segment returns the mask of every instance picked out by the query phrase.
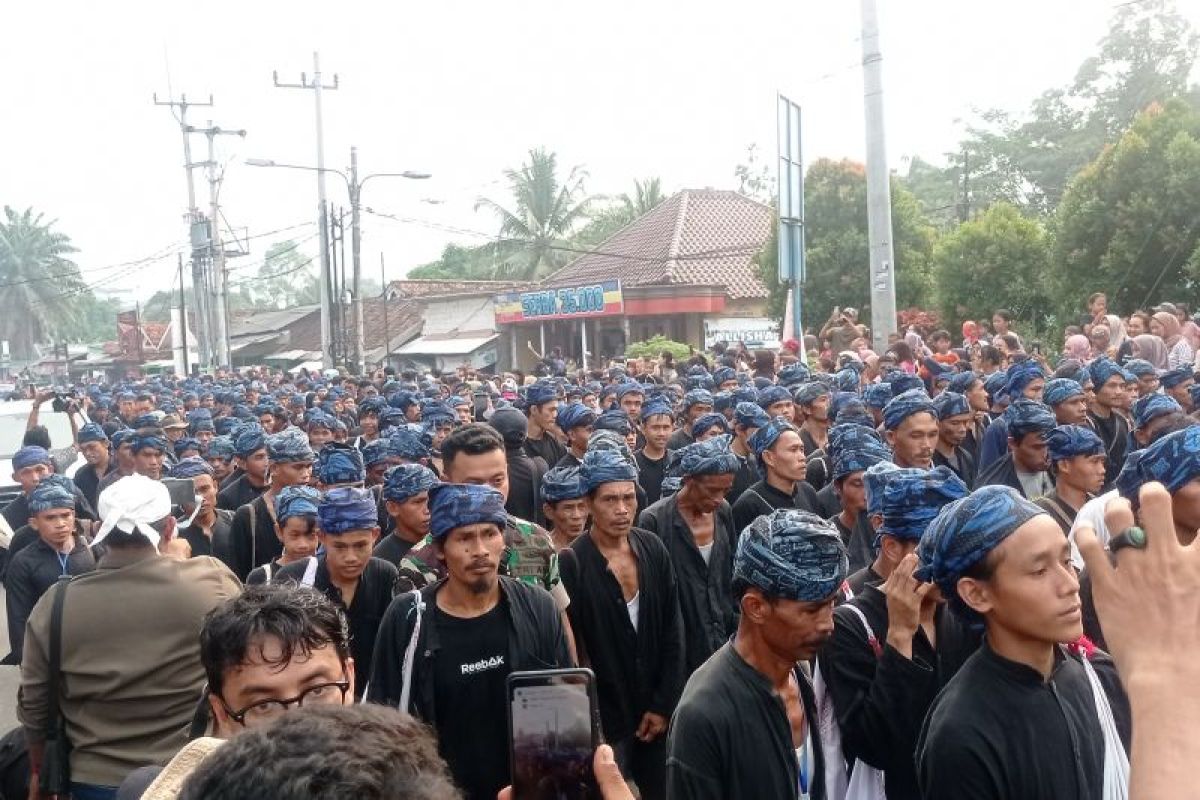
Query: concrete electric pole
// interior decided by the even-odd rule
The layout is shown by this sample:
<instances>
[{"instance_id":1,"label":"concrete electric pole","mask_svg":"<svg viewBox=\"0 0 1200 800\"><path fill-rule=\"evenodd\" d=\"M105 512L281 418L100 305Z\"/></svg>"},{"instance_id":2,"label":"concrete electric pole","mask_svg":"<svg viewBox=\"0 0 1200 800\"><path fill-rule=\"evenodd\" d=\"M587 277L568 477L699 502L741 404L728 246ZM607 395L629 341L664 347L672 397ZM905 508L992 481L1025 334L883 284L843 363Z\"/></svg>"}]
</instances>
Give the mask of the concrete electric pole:
<instances>
[{"instance_id":1,"label":"concrete electric pole","mask_svg":"<svg viewBox=\"0 0 1200 800\"><path fill-rule=\"evenodd\" d=\"M180 111L175 117L180 126L183 142L185 171L187 180L188 200L187 218L191 251L192 276L194 296L196 305L195 316L197 323L198 354L202 365L211 366L213 358L212 333L209 324L210 317L207 303L209 279L206 261L207 238L204 218L197 206L193 170L197 165L192 160L190 142L190 127L187 121L188 108L213 106L213 97L209 96L208 102L190 102L182 93L178 101L171 97L166 101L158 101L156 93L153 98L154 105L169 107Z\"/></svg>"},{"instance_id":2,"label":"concrete electric pole","mask_svg":"<svg viewBox=\"0 0 1200 800\"><path fill-rule=\"evenodd\" d=\"M303 72L299 83L289 84L280 82L277 72L273 73L274 85L278 88L297 88L313 91L315 102L316 139L317 149L318 219L321 251L320 258L320 280L321 332L322 365L324 369L332 366L331 342L332 334L329 239L325 178L324 143L322 109L322 92L327 89L334 90L338 89L338 78L335 73L332 85L323 85L318 52L313 53L313 74L311 82Z\"/></svg>"},{"instance_id":3,"label":"concrete electric pole","mask_svg":"<svg viewBox=\"0 0 1200 800\"><path fill-rule=\"evenodd\" d=\"M210 119L204 129L188 128L189 132L203 133L208 140L206 168L209 187L210 219L208 246L208 257L211 270L210 298L213 361L218 368L231 366L228 313L226 255L225 246L221 235L219 198L220 186L223 173L215 159L215 137L223 135L231 135L245 138L246 130L227 130L214 126Z\"/></svg>"},{"instance_id":4,"label":"concrete electric pole","mask_svg":"<svg viewBox=\"0 0 1200 800\"><path fill-rule=\"evenodd\" d=\"M861 0L867 176L868 224L870 268L871 325L874 351L882 354L887 346L889 334L897 329L894 260L890 195L890 179L886 149L882 81L882 61L878 20L875 0Z\"/></svg>"}]
</instances>

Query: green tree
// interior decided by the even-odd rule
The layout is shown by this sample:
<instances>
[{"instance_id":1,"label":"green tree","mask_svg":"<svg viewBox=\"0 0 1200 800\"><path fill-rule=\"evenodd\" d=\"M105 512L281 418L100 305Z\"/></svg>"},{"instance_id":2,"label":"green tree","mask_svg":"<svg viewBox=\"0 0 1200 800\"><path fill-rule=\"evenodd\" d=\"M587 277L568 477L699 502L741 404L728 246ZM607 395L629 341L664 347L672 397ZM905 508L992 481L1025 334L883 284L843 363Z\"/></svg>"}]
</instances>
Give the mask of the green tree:
<instances>
[{"instance_id":1,"label":"green tree","mask_svg":"<svg viewBox=\"0 0 1200 800\"><path fill-rule=\"evenodd\" d=\"M869 303L869 257L865 168L861 163L820 159L809 167L805 182L806 279L803 285L802 310L806 325L824 321L834 306L865 308ZM936 232L925 217L916 198L896 180L891 182L894 266L897 282L897 307L925 306L929 299L930 268Z\"/></svg>"},{"instance_id":2,"label":"green tree","mask_svg":"<svg viewBox=\"0 0 1200 800\"><path fill-rule=\"evenodd\" d=\"M1049 259L1049 247L1045 231L1038 221L1022 215L1018 209L1007 203L997 203L977 218L963 224L940 239L935 248L933 259L934 296L944 322L948 324L968 319L989 320L994 309L1007 307L1039 328L1047 310L1043 279Z\"/></svg>"},{"instance_id":3,"label":"green tree","mask_svg":"<svg viewBox=\"0 0 1200 800\"><path fill-rule=\"evenodd\" d=\"M18 360L35 357L34 345L45 342L53 337L64 338L78 321L81 298L91 293L83 281L78 267L69 257L77 251L67 235L55 229L55 222L45 220L43 215L30 209L20 212L5 205L3 218L0 222L0 338L9 341L11 355Z\"/></svg>"},{"instance_id":4,"label":"green tree","mask_svg":"<svg viewBox=\"0 0 1200 800\"><path fill-rule=\"evenodd\" d=\"M451 243L445 246L441 256L438 260L424 264L409 271L408 277L413 279L480 280L491 279L495 273L499 258L498 252L501 245L497 243L490 243L473 247L466 247Z\"/></svg>"},{"instance_id":5,"label":"green tree","mask_svg":"<svg viewBox=\"0 0 1200 800\"><path fill-rule=\"evenodd\" d=\"M595 198L589 216L589 222L572 238L572 244L584 248L594 247L609 238L618 231L657 206L665 199L659 178L652 177L644 180L635 179L633 194L623 193L613 202L604 203L604 198Z\"/></svg>"},{"instance_id":6,"label":"green tree","mask_svg":"<svg viewBox=\"0 0 1200 800\"><path fill-rule=\"evenodd\" d=\"M753 143L747 146L746 162L737 165L734 170L734 176L738 179L740 193L758 200L764 203L773 204L776 200L776 189L777 181L774 172L767 163L764 163L759 155L757 144Z\"/></svg>"},{"instance_id":7,"label":"green tree","mask_svg":"<svg viewBox=\"0 0 1200 800\"><path fill-rule=\"evenodd\" d=\"M1111 307L1127 311L1166 299L1193 299L1200 276L1200 197L1195 188L1200 185L1200 108L1178 99L1145 111L1123 137L1080 173L1064 197L1055 218L1056 234L1050 285L1058 309L1078 312L1088 293L1102 290L1109 294Z\"/></svg>"},{"instance_id":8,"label":"green tree","mask_svg":"<svg viewBox=\"0 0 1200 800\"><path fill-rule=\"evenodd\" d=\"M973 193L980 208L996 200L1007 200L1045 214L1055 209L1074 175L1128 128L1137 115L1152 104L1189 93L1188 78L1200 48L1200 38L1170 0L1120 3L1097 54L1083 61L1071 85L1048 90L1038 97L1023 118L995 109L983 114L980 124L972 127L963 148L971 155Z\"/></svg>"},{"instance_id":9,"label":"green tree","mask_svg":"<svg viewBox=\"0 0 1200 800\"><path fill-rule=\"evenodd\" d=\"M314 259L300 251L298 241L288 240L272 244L268 249L260 266L252 278L229 282L230 308L282 309L320 303L320 286Z\"/></svg>"},{"instance_id":10,"label":"green tree","mask_svg":"<svg viewBox=\"0 0 1200 800\"><path fill-rule=\"evenodd\" d=\"M556 155L540 147L529 151L529 160L520 169L504 171L513 197L511 209L491 199L480 197L475 207L489 209L499 218L500 234L511 246L497 269L497 274L526 279L539 278L564 265L573 256L568 247L568 242L578 226L587 218L591 201L585 190L586 172L580 167L571 167L565 179L560 181Z\"/></svg>"}]
</instances>

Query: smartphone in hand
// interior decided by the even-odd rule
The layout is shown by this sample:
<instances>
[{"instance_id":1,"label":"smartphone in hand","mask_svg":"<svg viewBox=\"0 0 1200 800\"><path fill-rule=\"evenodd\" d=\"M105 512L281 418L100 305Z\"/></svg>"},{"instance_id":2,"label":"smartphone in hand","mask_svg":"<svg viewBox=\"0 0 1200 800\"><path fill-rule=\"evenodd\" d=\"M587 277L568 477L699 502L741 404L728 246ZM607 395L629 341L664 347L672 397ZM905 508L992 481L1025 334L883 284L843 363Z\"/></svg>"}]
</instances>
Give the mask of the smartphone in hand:
<instances>
[{"instance_id":1,"label":"smartphone in hand","mask_svg":"<svg viewBox=\"0 0 1200 800\"><path fill-rule=\"evenodd\" d=\"M532 800L549 796L558 800L587 800L600 797L592 770L593 753L601 742L600 722L595 690L595 677L589 669L513 672L507 678L510 766L514 800Z\"/></svg>"}]
</instances>

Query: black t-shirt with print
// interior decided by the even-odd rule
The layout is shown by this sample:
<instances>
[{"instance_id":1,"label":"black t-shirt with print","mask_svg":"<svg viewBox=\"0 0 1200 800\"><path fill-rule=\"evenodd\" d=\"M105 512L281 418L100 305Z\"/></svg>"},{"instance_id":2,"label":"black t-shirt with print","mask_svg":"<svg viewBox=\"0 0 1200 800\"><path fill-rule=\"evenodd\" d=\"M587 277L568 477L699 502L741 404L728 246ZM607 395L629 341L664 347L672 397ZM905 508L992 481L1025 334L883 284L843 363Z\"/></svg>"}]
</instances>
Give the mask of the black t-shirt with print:
<instances>
[{"instance_id":1,"label":"black t-shirt with print","mask_svg":"<svg viewBox=\"0 0 1200 800\"><path fill-rule=\"evenodd\" d=\"M471 800L493 800L500 789L509 784L506 679L512 666L508 663L508 622L503 600L494 609L477 618L458 618L436 608L435 622L440 646L435 658L435 710L440 753L447 762L455 781Z\"/></svg>"}]
</instances>

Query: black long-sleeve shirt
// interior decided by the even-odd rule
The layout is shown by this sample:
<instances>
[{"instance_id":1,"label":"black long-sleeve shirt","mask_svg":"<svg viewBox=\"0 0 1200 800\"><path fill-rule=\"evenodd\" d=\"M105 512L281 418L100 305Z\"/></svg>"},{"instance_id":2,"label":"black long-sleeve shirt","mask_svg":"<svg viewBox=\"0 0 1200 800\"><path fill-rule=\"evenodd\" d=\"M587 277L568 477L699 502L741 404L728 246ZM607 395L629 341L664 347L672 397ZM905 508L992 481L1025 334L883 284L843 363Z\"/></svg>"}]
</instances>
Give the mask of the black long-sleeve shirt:
<instances>
[{"instance_id":1,"label":"black long-sleeve shirt","mask_svg":"<svg viewBox=\"0 0 1200 800\"><path fill-rule=\"evenodd\" d=\"M768 679L742 659L730 642L719 650L690 677L672 721L667 740L667 796L669 800L727 800L731 798L793 800L799 797L799 763L785 706ZM814 693L807 675L799 666L792 671L799 687L807 730L812 738L812 767L807 776L810 800L824 800L824 766Z\"/></svg>"},{"instance_id":2,"label":"black long-sleeve shirt","mask_svg":"<svg viewBox=\"0 0 1200 800\"><path fill-rule=\"evenodd\" d=\"M243 474L220 490L218 494L217 507L229 511L235 511L256 499L266 491L267 486L256 487L251 484L247 475Z\"/></svg>"},{"instance_id":3,"label":"black long-sleeve shirt","mask_svg":"<svg viewBox=\"0 0 1200 800\"><path fill-rule=\"evenodd\" d=\"M906 658L886 642L889 627L886 596L875 586L865 586L857 595L834 611L834 632L820 654L819 665L831 694L847 763L856 759L884 772L887 800L921 800L913 759L922 722L935 697L978 646L980 635L969 632L943 605L935 615L936 647L930 643L923 629L919 628L912 641L912 659ZM870 644L860 619L849 606L853 606L863 613L873 633L878 652Z\"/></svg>"},{"instance_id":4,"label":"black long-sleeve shirt","mask_svg":"<svg viewBox=\"0 0 1200 800\"><path fill-rule=\"evenodd\" d=\"M793 494L789 495L775 488L764 479L748 488L733 505L733 512L736 529L741 532L760 515L769 515L772 511L782 508L795 508L819 514L819 503L816 492L810 485L802 481L797 483Z\"/></svg>"},{"instance_id":5,"label":"black long-sleeve shirt","mask_svg":"<svg viewBox=\"0 0 1200 800\"><path fill-rule=\"evenodd\" d=\"M509 489L505 507L509 514L544 526L546 522L542 509L541 480L548 468L547 463L539 457L532 457L520 448L508 448L506 454Z\"/></svg>"},{"instance_id":6,"label":"black long-sleeve shirt","mask_svg":"<svg viewBox=\"0 0 1200 800\"><path fill-rule=\"evenodd\" d=\"M638 565L638 629L631 622L622 588L587 531L563 552L560 562L563 583L572 599L567 613L580 650L586 653L596 677L597 695L603 730L608 741L618 742L633 735L646 711L671 717L684 683L684 638L677 583L666 547L655 534L635 527L630 530L629 541Z\"/></svg>"},{"instance_id":7,"label":"black long-sleeve shirt","mask_svg":"<svg viewBox=\"0 0 1200 800\"><path fill-rule=\"evenodd\" d=\"M671 455L671 450L665 451L663 457L657 460L650 459L643 450L639 450L634 455L638 471L638 482L645 495L648 506L656 503L662 496L662 483L665 476L666 467Z\"/></svg>"},{"instance_id":8,"label":"black long-sleeve shirt","mask_svg":"<svg viewBox=\"0 0 1200 800\"><path fill-rule=\"evenodd\" d=\"M278 558L283 552L282 543L276 534L274 518L267 509L266 500L261 496L238 508L229 529L229 549L216 547L214 542L214 555L223 560L240 580L244 581L252 569Z\"/></svg>"},{"instance_id":9,"label":"black long-sleeve shirt","mask_svg":"<svg viewBox=\"0 0 1200 800\"><path fill-rule=\"evenodd\" d=\"M371 665L377 636L384 614L392 601L392 590L398 573L394 565L380 559L370 558L360 577L349 607L345 605L339 588L332 583L324 555L317 556L317 565L313 588L323 593L345 613L350 628L350 650L356 664ZM276 569L272 578L272 583L300 582L308 566L308 559L302 559ZM355 697L361 697L366 683L356 680Z\"/></svg>"},{"instance_id":10,"label":"black long-sleeve shirt","mask_svg":"<svg viewBox=\"0 0 1200 800\"><path fill-rule=\"evenodd\" d=\"M762 478L758 468L754 461L752 453L749 458L744 458L739 468L735 474L733 485L725 497L731 507L744 492L748 488Z\"/></svg>"},{"instance_id":11,"label":"black long-sleeve shirt","mask_svg":"<svg viewBox=\"0 0 1200 800\"><path fill-rule=\"evenodd\" d=\"M657 534L666 545L676 576L684 635L686 674L690 675L730 638L737 625L737 605L733 599L732 584L733 558L737 537L731 507L724 501L714 514L714 531L707 563L696 544L691 530L679 509L677 495L671 495L653 504L641 513L638 519L638 526Z\"/></svg>"},{"instance_id":12,"label":"black long-sleeve shirt","mask_svg":"<svg viewBox=\"0 0 1200 800\"><path fill-rule=\"evenodd\" d=\"M1110 487L1123 467L1128 450L1130 435L1129 422L1119 413L1113 410L1106 419L1089 410L1088 417L1094 429L1105 445L1106 457L1106 466L1105 489Z\"/></svg>"},{"instance_id":13,"label":"black long-sleeve shirt","mask_svg":"<svg viewBox=\"0 0 1200 800\"><path fill-rule=\"evenodd\" d=\"M1048 681L1035 669L998 656L985 642L933 702L921 732L916 751L917 778L925 800L1101 800L1103 793L1104 743L1091 686L1080 661L1058 649L1056 663ZM1109 699L1115 722L1128 751L1130 710L1110 660L1099 651L1090 659Z\"/></svg>"},{"instance_id":14,"label":"black long-sleeve shirt","mask_svg":"<svg viewBox=\"0 0 1200 800\"><path fill-rule=\"evenodd\" d=\"M73 549L64 559L40 537L16 554L9 565L6 577L6 604L7 622L11 653L17 664L21 660L26 623L34 606L43 594L63 575L78 575L95 570L96 562L89 547L81 537L75 536Z\"/></svg>"}]
</instances>

